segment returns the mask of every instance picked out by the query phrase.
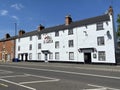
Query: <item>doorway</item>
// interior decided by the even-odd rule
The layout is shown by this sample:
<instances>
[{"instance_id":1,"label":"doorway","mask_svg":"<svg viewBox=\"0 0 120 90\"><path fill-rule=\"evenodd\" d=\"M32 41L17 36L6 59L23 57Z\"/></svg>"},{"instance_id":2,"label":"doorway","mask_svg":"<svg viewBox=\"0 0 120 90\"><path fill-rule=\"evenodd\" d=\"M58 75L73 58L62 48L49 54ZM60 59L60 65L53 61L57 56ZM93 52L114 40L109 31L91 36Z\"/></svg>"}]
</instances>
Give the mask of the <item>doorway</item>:
<instances>
[{"instance_id":1,"label":"doorway","mask_svg":"<svg viewBox=\"0 0 120 90\"><path fill-rule=\"evenodd\" d=\"M91 53L84 53L84 63L86 64L90 64L91 62Z\"/></svg>"},{"instance_id":2,"label":"doorway","mask_svg":"<svg viewBox=\"0 0 120 90\"><path fill-rule=\"evenodd\" d=\"M48 54L45 54L45 62L48 62Z\"/></svg>"}]
</instances>

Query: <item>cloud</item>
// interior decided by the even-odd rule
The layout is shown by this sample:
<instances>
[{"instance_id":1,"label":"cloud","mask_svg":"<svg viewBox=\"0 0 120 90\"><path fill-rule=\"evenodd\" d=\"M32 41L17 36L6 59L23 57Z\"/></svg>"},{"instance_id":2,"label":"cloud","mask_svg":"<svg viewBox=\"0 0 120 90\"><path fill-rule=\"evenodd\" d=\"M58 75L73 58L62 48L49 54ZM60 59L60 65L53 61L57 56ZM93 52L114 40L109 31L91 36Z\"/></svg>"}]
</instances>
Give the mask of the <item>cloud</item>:
<instances>
[{"instance_id":1,"label":"cloud","mask_svg":"<svg viewBox=\"0 0 120 90\"><path fill-rule=\"evenodd\" d=\"M5 16L8 15L8 11L6 10L0 10L0 14L1 16Z\"/></svg>"},{"instance_id":2,"label":"cloud","mask_svg":"<svg viewBox=\"0 0 120 90\"><path fill-rule=\"evenodd\" d=\"M17 9L15 10L20 10L25 7L21 4L16 4L18 3L11 5L11 7Z\"/></svg>"},{"instance_id":3,"label":"cloud","mask_svg":"<svg viewBox=\"0 0 120 90\"><path fill-rule=\"evenodd\" d=\"M12 19L18 20L20 19L16 16L14 15L10 17L14 18Z\"/></svg>"}]
</instances>

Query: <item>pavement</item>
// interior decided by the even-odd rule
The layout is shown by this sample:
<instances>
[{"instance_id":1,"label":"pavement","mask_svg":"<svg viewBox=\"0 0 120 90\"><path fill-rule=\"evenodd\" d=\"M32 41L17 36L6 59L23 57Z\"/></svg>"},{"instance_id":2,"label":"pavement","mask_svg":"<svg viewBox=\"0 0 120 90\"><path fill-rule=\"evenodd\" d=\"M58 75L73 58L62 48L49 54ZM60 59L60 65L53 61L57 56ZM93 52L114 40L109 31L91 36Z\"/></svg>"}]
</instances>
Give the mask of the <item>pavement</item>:
<instances>
[{"instance_id":1,"label":"pavement","mask_svg":"<svg viewBox=\"0 0 120 90\"><path fill-rule=\"evenodd\" d=\"M97 65L81 64L55 63L50 63L32 62L1 62L0 65L0 90L120 90L120 66L114 65Z\"/></svg>"}]
</instances>

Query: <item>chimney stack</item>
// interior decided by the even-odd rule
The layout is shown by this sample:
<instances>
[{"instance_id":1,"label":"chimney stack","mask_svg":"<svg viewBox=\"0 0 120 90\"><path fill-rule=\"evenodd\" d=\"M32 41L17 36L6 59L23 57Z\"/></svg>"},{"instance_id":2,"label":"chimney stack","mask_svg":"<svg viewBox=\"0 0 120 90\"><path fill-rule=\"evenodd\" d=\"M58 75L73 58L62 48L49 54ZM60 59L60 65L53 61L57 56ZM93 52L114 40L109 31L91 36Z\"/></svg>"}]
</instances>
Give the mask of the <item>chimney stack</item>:
<instances>
[{"instance_id":1,"label":"chimney stack","mask_svg":"<svg viewBox=\"0 0 120 90\"><path fill-rule=\"evenodd\" d=\"M65 18L65 25L68 25L72 23L72 20L71 15L67 15Z\"/></svg>"},{"instance_id":2,"label":"chimney stack","mask_svg":"<svg viewBox=\"0 0 120 90\"><path fill-rule=\"evenodd\" d=\"M38 31L40 31L46 28L44 26L40 24L38 27Z\"/></svg>"},{"instance_id":3,"label":"chimney stack","mask_svg":"<svg viewBox=\"0 0 120 90\"><path fill-rule=\"evenodd\" d=\"M5 35L6 40L7 39L10 38L10 34L8 33L6 34Z\"/></svg>"},{"instance_id":4,"label":"chimney stack","mask_svg":"<svg viewBox=\"0 0 120 90\"><path fill-rule=\"evenodd\" d=\"M19 36L21 36L26 33L25 32L24 30L20 30L19 32Z\"/></svg>"},{"instance_id":5,"label":"chimney stack","mask_svg":"<svg viewBox=\"0 0 120 90\"><path fill-rule=\"evenodd\" d=\"M112 6L110 6L108 12L108 14L113 15L113 10Z\"/></svg>"}]
</instances>

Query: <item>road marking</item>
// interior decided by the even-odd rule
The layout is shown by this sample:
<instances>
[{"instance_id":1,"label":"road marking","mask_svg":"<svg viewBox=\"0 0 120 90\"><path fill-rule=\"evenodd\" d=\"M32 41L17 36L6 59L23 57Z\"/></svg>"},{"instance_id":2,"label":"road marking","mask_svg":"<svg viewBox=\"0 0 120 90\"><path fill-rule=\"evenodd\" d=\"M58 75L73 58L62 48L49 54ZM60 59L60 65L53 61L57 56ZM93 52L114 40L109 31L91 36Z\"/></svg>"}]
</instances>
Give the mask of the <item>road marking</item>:
<instances>
[{"instance_id":1,"label":"road marking","mask_svg":"<svg viewBox=\"0 0 120 90\"><path fill-rule=\"evenodd\" d=\"M58 70L44 69L32 68L24 67L16 66L12 66L0 65L3 66L8 67L17 68L28 69L32 70L45 71L53 72L60 73L72 74L77 75L89 76L102 78L115 79L120 80L120 77L107 76L103 75L92 74L84 73L73 72L67 71Z\"/></svg>"},{"instance_id":2,"label":"road marking","mask_svg":"<svg viewBox=\"0 0 120 90\"><path fill-rule=\"evenodd\" d=\"M0 82L0 86L8 87L8 85L1 83Z\"/></svg>"},{"instance_id":3,"label":"road marking","mask_svg":"<svg viewBox=\"0 0 120 90\"><path fill-rule=\"evenodd\" d=\"M108 90L105 88L95 88L93 89L82 89L85 90Z\"/></svg>"},{"instance_id":4,"label":"road marking","mask_svg":"<svg viewBox=\"0 0 120 90\"><path fill-rule=\"evenodd\" d=\"M41 78L50 79L54 79L55 81L56 78L47 77L45 76L40 76L31 74L27 74L25 75L32 76Z\"/></svg>"},{"instance_id":5,"label":"road marking","mask_svg":"<svg viewBox=\"0 0 120 90\"><path fill-rule=\"evenodd\" d=\"M25 77L29 76L25 74L23 75L18 75L6 76L1 76L0 78L5 78L16 77Z\"/></svg>"},{"instance_id":6,"label":"road marking","mask_svg":"<svg viewBox=\"0 0 120 90\"><path fill-rule=\"evenodd\" d=\"M14 73L12 71L2 70L0 70L0 74L5 74Z\"/></svg>"},{"instance_id":7,"label":"road marking","mask_svg":"<svg viewBox=\"0 0 120 90\"><path fill-rule=\"evenodd\" d=\"M90 86L98 88L105 88L100 90L105 90L103 89L107 90L109 89L112 90L120 90L120 89L113 88L102 86L92 84L88 84L88 86ZM88 88L87 90L89 90ZM93 90L94 90L94 89L93 88Z\"/></svg>"},{"instance_id":8,"label":"road marking","mask_svg":"<svg viewBox=\"0 0 120 90\"><path fill-rule=\"evenodd\" d=\"M37 90L34 88L23 85L10 81L4 79L0 79L2 81L16 85L21 87L26 88L30 90Z\"/></svg>"},{"instance_id":9,"label":"road marking","mask_svg":"<svg viewBox=\"0 0 120 90\"><path fill-rule=\"evenodd\" d=\"M38 83L51 82L55 82L59 81L59 79L56 79L52 80L47 80L39 81L35 81L25 82L21 82L18 84L27 84L34 83Z\"/></svg>"}]
</instances>

